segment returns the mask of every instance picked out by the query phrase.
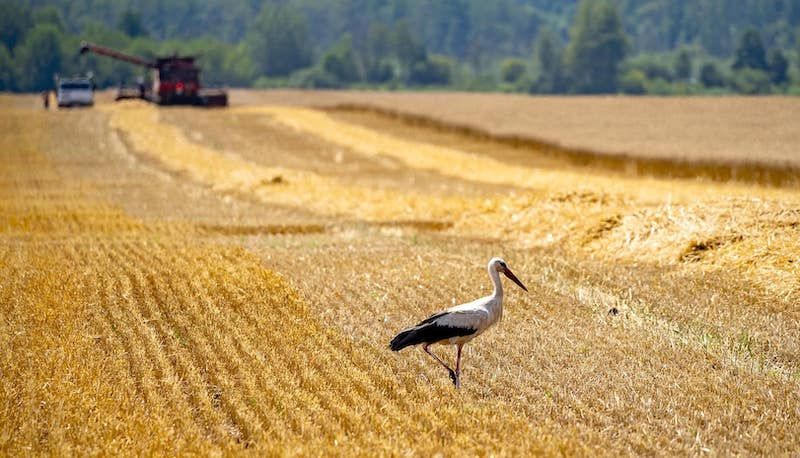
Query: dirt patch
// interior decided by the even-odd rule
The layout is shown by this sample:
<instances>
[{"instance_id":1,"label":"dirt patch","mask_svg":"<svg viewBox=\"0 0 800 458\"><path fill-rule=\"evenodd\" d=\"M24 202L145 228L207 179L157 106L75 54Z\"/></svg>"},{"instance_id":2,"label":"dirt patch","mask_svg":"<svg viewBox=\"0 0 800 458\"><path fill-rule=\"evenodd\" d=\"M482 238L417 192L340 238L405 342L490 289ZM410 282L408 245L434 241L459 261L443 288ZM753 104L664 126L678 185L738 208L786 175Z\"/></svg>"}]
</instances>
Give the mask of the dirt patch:
<instances>
[{"instance_id":1,"label":"dirt patch","mask_svg":"<svg viewBox=\"0 0 800 458\"><path fill-rule=\"evenodd\" d=\"M599 224L589 229L583 242L584 245L601 238L607 233L613 230L621 225L622 217L621 215L614 215L602 219Z\"/></svg>"},{"instance_id":2,"label":"dirt patch","mask_svg":"<svg viewBox=\"0 0 800 458\"><path fill-rule=\"evenodd\" d=\"M453 228L453 222L439 221L413 220L406 220L404 221L392 221L376 223L376 226L381 227L391 227L408 228L417 230L438 232Z\"/></svg>"},{"instance_id":3,"label":"dirt patch","mask_svg":"<svg viewBox=\"0 0 800 458\"><path fill-rule=\"evenodd\" d=\"M297 225L289 224L261 225L236 225L214 224L201 224L197 226L203 234L208 235L250 236L253 235L278 235L301 234L309 234L322 233L326 231L326 226L317 224L301 224Z\"/></svg>"},{"instance_id":4,"label":"dirt patch","mask_svg":"<svg viewBox=\"0 0 800 458\"><path fill-rule=\"evenodd\" d=\"M680 254L680 261L685 262L697 262L703 259L710 251L718 249L723 246L742 241L745 238L741 235L732 235L728 236L719 236L700 241L691 242L687 248Z\"/></svg>"},{"instance_id":5,"label":"dirt patch","mask_svg":"<svg viewBox=\"0 0 800 458\"><path fill-rule=\"evenodd\" d=\"M588 191L572 191L570 192L560 193L551 198L551 201L555 202L564 203L589 204L606 204L609 200L607 195Z\"/></svg>"}]
</instances>

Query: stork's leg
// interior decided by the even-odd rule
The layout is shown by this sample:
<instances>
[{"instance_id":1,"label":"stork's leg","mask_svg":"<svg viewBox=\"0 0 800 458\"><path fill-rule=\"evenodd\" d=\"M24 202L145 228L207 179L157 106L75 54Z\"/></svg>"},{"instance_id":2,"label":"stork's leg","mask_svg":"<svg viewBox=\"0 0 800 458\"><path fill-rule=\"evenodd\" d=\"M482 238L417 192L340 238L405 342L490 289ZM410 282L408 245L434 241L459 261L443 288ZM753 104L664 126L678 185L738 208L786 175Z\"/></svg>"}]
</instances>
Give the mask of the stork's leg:
<instances>
[{"instance_id":1,"label":"stork's leg","mask_svg":"<svg viewBox=\"0 0 800 458\"><path fill-rule=\"evenodd\" d=\"M454 371L442 360L436 355L429 350L430 343L423 345L423 350L436 360L441 365L448 370L451 379L456 383L457 378Z\"/></svg>"},{"instance_id":2,"label":"stork's leg","mask_svg":"<svg viewBox=\"0 0 800 458\"><path fill-rule=\"evenodd\" d=\"M461 361L462 353L462 349L463 345L459 344L457 347L457 357L454 383L456 388L460 388Z\"/></svg>"}]
</instances>

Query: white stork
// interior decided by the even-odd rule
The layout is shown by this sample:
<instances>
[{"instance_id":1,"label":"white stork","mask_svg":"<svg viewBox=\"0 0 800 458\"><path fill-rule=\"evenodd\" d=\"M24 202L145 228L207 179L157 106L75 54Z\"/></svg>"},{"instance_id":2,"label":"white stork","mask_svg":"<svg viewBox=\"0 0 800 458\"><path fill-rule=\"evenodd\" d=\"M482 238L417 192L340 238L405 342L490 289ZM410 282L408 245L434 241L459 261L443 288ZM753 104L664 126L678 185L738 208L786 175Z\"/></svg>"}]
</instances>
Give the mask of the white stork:
<instances>
[{"instance_id":1,"label":"white stork","mask_svg":"<svg viewBox=\"0 0 800 458\"><path fill-rule=\"evenodd\" d=\"M503 273L520 287L527 292L527 289L508 267L505 261L496 257L490 260L488 264L488 272L494 286L493 294L468 303L452 307L431 316L412 327L402 331L393 338L390 343L390 350L398 351L406 347L422 344L424 350L440 364L446 368L456 388L460 388L460 378L462 347L497 322L502 317L503 289L499 273ZM441 359L429 350L429 346L436 343L453 345L457 346L456 370L454 371Z\"/></svg>"}]
</instances>

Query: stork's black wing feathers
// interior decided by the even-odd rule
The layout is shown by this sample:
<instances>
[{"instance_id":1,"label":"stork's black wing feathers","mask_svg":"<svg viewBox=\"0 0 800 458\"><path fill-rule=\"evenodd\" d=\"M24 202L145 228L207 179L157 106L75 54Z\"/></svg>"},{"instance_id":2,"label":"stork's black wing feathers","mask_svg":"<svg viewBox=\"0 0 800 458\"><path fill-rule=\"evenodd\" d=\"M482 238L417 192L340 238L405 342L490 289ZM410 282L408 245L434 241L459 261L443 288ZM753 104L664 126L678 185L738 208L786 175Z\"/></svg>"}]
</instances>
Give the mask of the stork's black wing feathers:
<instances>
[{"instance_id":1,"label":"stork's black wing feathers","mask_svg":"<svg viewBox=\"0 0 800 458\"><path fill-rule=\"evenodd\" d=\"M417 325L401 332L393 338L390 344L390 349L394 351L398 351L406 347L419 344L428 344L437 342L454 337L464 336L473 334L478 330L470 327L460 327L441 325L436 322L437 319L447 314L447 312L443 312L434 315L422 321Z\"/></svg>"},{"instance_id":2,"label":"stork's black wing feathers","mask_svg":"<svg viewBox=\"0 0 800 458\"><path fill-rule=\"evenodd\" d=\"M428 323L430 323L439 318L447 314L449 312L443 311L434 314L423 320L418 323L415 327L418 327Z\"/></svg>"}]
</instances>

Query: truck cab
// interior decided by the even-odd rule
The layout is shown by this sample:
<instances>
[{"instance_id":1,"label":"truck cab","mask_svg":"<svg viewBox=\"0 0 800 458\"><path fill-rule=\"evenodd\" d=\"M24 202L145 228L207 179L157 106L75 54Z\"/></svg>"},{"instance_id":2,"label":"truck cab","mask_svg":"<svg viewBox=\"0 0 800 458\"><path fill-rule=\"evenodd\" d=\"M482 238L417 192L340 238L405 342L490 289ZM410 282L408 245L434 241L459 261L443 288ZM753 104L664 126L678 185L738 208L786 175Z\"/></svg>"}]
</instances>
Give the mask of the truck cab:
<instances>
[{"instance_id":1,"label":"truck cab","mask_svg":"<svg viewBox=\"0 0 800 458\"><path fill-rule=\"evenodd\" d=\"M58 79L56 85L56 95L58 107L92 106L94 102L94 87L90 78L82 77L80 78L68 78Z\"/></svg>"}]
</instances>

